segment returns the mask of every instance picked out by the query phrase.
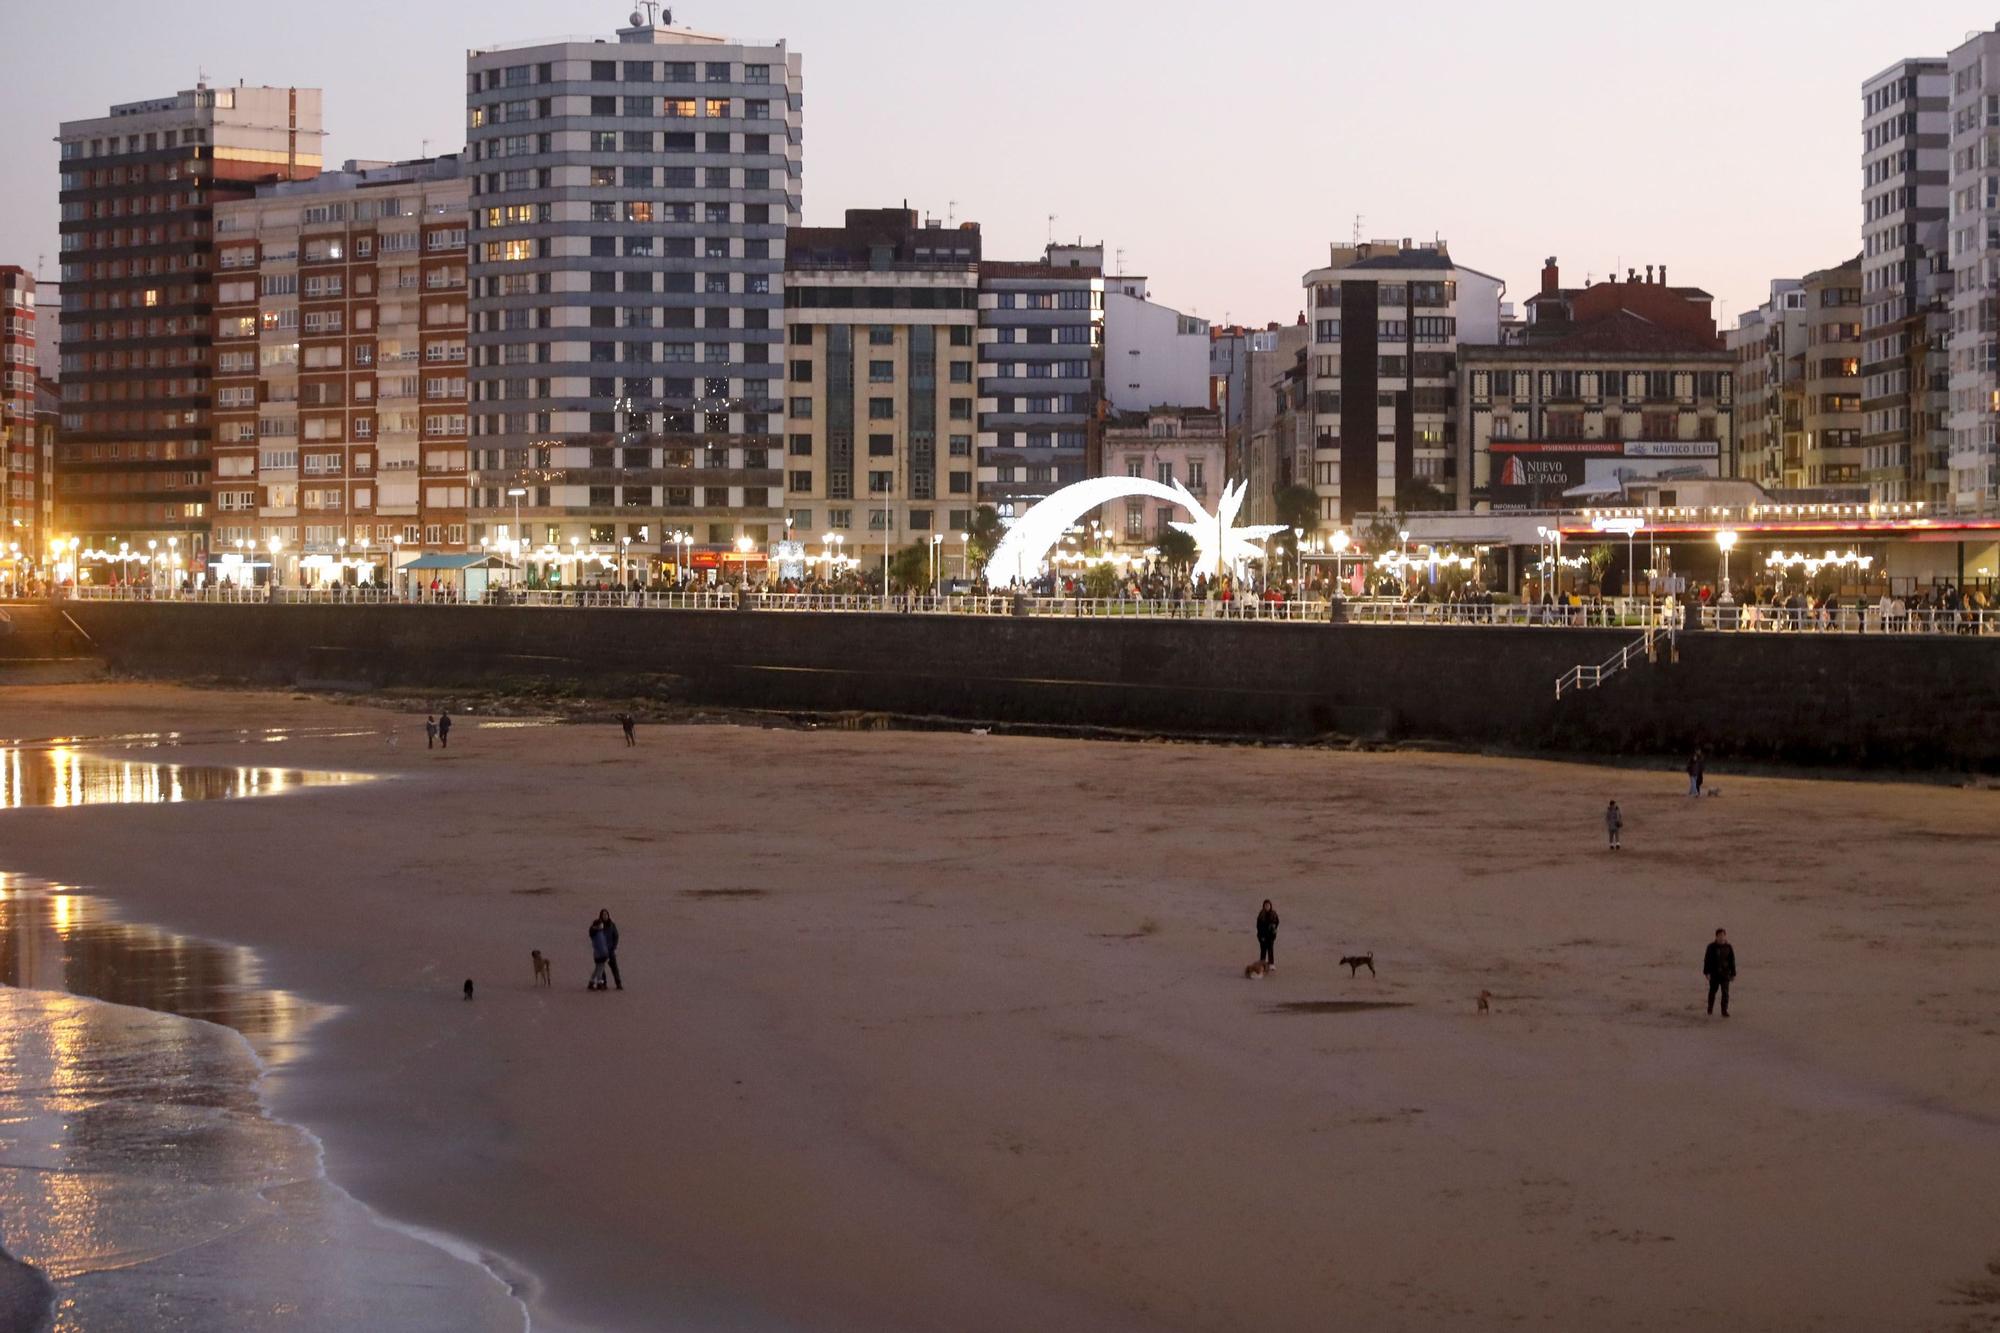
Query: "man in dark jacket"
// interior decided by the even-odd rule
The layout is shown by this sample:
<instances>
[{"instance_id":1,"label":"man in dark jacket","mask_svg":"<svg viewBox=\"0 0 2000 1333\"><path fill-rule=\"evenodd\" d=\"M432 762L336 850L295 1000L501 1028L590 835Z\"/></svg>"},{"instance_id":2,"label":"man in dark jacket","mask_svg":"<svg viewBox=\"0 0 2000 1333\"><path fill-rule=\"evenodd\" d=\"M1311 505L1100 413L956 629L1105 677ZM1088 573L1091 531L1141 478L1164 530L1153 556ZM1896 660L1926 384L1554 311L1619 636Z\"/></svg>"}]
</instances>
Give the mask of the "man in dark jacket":
<instances>
[{"instance_id":1,"label":"man in dark jacket","mask_svg":"<svg viewBox=\"0 0 2000 1333\"><path fill-rule=\"evenodd\" d=\"M1718 929L1712 942L1706 948L1702 972L1708 979L1708 1014L1714 1014L1718 992L1721 998L1722 1016L1729 1017L1729 989L1737 971L1733 947L1727 942L1726 930Z\"/></svg>"},{"instance_id":2,"label":"man in dark jacket","mask_svg":"<svg viewBox=\"0 0 2000 1333\"><path fill-rule=\"evenodd\" d=\"M619 936L618 929L609 914L608 909L602 909L592 928L593 935L601 932L605 952L604 960L616 989L623 989L616 956Z\"/></svg>"}]
</instances>

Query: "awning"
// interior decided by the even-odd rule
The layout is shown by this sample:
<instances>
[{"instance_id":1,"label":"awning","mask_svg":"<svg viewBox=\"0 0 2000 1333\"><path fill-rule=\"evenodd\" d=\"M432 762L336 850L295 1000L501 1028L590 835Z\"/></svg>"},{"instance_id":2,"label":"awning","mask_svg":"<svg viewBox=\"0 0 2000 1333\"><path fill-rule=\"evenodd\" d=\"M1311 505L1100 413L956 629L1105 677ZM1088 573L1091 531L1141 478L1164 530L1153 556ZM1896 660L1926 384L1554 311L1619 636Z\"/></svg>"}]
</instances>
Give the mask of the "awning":
<instances>
[{"instance_id":1,"label":"awning","mask_svg":"<svg viewBox=\"0 0 2000 1333\"><path fill-rule=\"evenodd\" d=\"M412 561L399 567L401 571L452 571L457 572L477 570L511 569L515 566L496 556L472 554L460 555L432 553L423 555Z\"/></svg>"}]
</instances>

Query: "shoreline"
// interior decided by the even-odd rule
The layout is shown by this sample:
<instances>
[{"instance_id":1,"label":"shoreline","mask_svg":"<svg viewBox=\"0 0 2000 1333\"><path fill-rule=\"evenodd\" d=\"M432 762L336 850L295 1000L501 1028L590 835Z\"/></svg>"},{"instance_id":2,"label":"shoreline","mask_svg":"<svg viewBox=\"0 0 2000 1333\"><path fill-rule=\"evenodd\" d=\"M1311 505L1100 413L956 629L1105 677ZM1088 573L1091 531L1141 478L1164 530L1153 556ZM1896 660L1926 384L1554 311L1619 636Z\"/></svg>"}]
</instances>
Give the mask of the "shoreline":
<instances>
[{"instance_id":1,"label":"shoreline","mask_svg":"<svg viewBox=\"0 0 2000 1333\"><path fill-rule=\"evenodd\" d=\"M263 961L254 951L222 939L181 934L133 918L116 897L97 888L33 879L0 867L0 891L6 895L6 935L12 980L0 990L43 1005L76 1006L81 1020L113 1036L93 1042L92 1066L145 1060L145 1048L119 1049L116 1034L184 1024L238 1052L245 1067L239 1077L263 1124L303 1145L312 1163L307 1177L279 1177L256 1190L257 1197L289 1217L298 1205L276 1203L279 1194L324 1191L331 1207L324 1244L356 1225L382 1230L470 1271L507 1294L523 1333L534 1330L529 1304L537 1284L531 1274L457 1236L397 1221L353 1196L333 1176L322 1139L306 1122L281 1115L269 1091L274 1071L315 1058L314 1035L340 1019L340 1008L262 987ZM35 1242L36 1208L17 1195L10 1230L27 1238L30 1253L53 1245L59 1268L77 1270L60 1277L0 1246L0 1327L42 1328L62 1303L117 1321L140 1314L113 1292L98 1291L105 1269L63 1248L91 1243L89 1237L65 1235L60 1222ZM200 991L168 980L161 991L123 977L162 949L190 958L196 972L212 973L219 959L235 970L233 980ZM62 951L58 958L36 943L33 905L61 898L56 936L45 943ZM85 1175L144 1180L145 1165L74 1167ZM108 966L115 983L134 992L130 999L99 992L90 977ZM194 1175L187 1187L204 1193L223 1188L231 1173L220 1161L213 1180ZM367 1303L359 1291L310 1292L320 1303ZM169 1066L152 1076L170 1084L201 1077L200 1071ZM133 1269L168 1258L171 1250L151 1260L124 1254L111 1269ZM313 1245L311 1224L303 1217L288 1226ZM253 1210L239 1224L249 1229L270 1225ZM411 1276L425 1272L425 1260L400 1260ZM169 1209L159 1224L172 1228L171 1204L152 1202L149 1207ZM221 1237L192 1240L194 1247L214 1245ZM27 1168L11 1161L0 1168L11 1174ZM18 1056L23 1038L17 1033L9 1054ZM209 1298L224 1303L230 1294L217 1290ZM85 984L67 984L79 968ZM251 1018L228 1021L232 1008ZM32 1108L33 1088L19 1090ZM93 937L109 937L108 948L93 943Z\"/></svg>"},{"instance_id":2,"label":"shoreline","mask_svg":"<svg viewBox=\"0 0 2000 1333\"><path fill-rule=\"evenodd\" d=\"M314 1057L266 1076L273 1112L317 1135L337 1184L381 1214L459 1235L532 1271L535 1330L577 1327L1305 1330L1328 1308L1369 1308L1383 1327L1482 1329L1523 1317L1668 1329L1712 1318L1917 1323L1953 1283L1975 1282L2000 1238L1975 1184L2000 1168L2000 1149L1967 1129L2000 1116L1980 974L2000 945L2000 908L1969 890L1994 845L1990 792L1743 776L1720 801L1687 802L1676 773L1446 754L1200 745L1118 746L935 733L644 725L628 754L611 727L456 728L448 755L357 734L325 700L126 686L15 702L18 731L145 730L120 718L169 719L187 734L277 724L295 739L242 758L409 778L172 808L11 812L10 865L100 887L138 920L249 944L284 986L344 1008L314 1035ZM1703 1022L1687 942L1722 922L1745 952L1746 980L1731 1027ZM604 905L621 921L626 992L586 996L583 922ZM1247 897L1276 896L1286 917L1275 978L1249 984ZM1596 818L1609 791L1627 810L1625 859L1604 861ZM531 988L527 947L554 953L555 990ZM1331 959L1365 947L1384 971L1352 980ZM1774 844L1772 828L1834 829L1840 837ZM1497 997L1490 1021L1470 1013L1479 988Z\"/></svg>"}]
</instances>

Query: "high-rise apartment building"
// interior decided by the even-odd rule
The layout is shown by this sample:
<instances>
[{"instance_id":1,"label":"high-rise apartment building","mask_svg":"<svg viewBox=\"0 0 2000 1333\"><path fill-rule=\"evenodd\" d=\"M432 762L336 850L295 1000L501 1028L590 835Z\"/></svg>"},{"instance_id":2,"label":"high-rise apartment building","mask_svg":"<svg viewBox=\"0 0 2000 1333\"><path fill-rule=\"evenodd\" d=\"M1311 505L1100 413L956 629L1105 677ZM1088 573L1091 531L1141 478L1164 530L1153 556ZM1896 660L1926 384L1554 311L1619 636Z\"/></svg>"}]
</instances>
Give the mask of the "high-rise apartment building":
<instances>
[{"instance_id":1,"label":"high-rise apartment building","mask_svg":"<svg viewBox=\"0 0 2000 1333\"><path fill-rule=\"evenodd\" d=\"M1936 365L1936 373L1948 374L1948 453L1950 501L1955 512L1984 515L2000 512L2000 29L1974 34L1949 54L1951 148L1950 153L1948 261L1950 271L1948 360Z\"/></svg>"},{"instance_id":2,"label":"high-rise apartment building","mask_svg":"<svg viewBox=\"0 0 2000 1333\"><path fill-rule=\"evenodd\" d=\"M783 267L786 228L800 223L804 83L801 59L782 43L765 47L643 21L606 41L535 44L469 52L467 171L472 175L473 540L501 544L524 537L533 547L662 554L667 530L688 532L713 551L746 536L761 544L783 528ZM517 499L526 533L512 532Z\"/></svg>"},{"instance_id":3,"label":"high-rise apartment building","mask_svg":"<svg viewBox=\"0 0 2000 1333\"><path fill-rule=\"evenodd\" d=\"M1944 502L1948 487L1947 459L1938 451L1944 432L1935 427L1926 358L1930 319L1924 296L1929 259L1925 243L1930 228L1945 217L1947 202L1950 77L1944 58L1900 60L1863 84L1862 382L1864 472L1873 502Z\"/></svg>"},{"instance_id":4,"label":"high-rise apartment building","mask_svg":"<svg viewBox=\"0 0 2000 1333\"><path fill-rule=\"evenodd\" d=\"M1810 273L1803 279L1805 346L1800 350L1802 390L1802 448L1796 472L1787 453L1784 481L1785 487L1858 487L1863 485L1862 407L1861 372L1863 301L1861 290L1861 261L1859 256L1840 265Z\"/></svg>"},{"instance_id":5,"label":"high-rise apartment building","mask_svg":"<svg viewBox=\"0 0 2000 1333\"><path fill-rule=\"evenodd\" d=\"M78 536L84 549L175 545L197 563L209 540L213 210L220 201L248 197L260 181L307 179L320 171L320 92L314 88L197 87L174 96L113 106L104 117L62 123L60 130L61 279L63 287L62 410L55 519L60 534Z\"/></svg>"},{"instance_id":6,"label":"high-rise apartment building","mask_svg":"<svg viewBox=\"0 0 2000 1333\"><path fill-rule=\"evenodd\" d=\"M1808 321L1807 297L1801 278L1770 279L1766 303L1740 316L1737 331L1727 340L1736 364L1736 401L1740 443L1735 468L1724 473L1774 489L1799 485L1804 465L1805 358Z\"/></svg>"},{"instance_id":7,"label":"high-rise apartment building","mask_svg":"<svg viewBox=\"0 0 2000 1333\"><path fill-rule=\"evenodd\" d=\"M1414 483L1451 495L1459 490L1457 438L1458 349L1465 344L1490 345L1500 341L1500 279L1454 263L1444 242L1419 247L1406 240L1331 246L1330 265L1304 274L1313 331L1311 358L1315 439L1312 484L1321 502L1320 523L1329 528L1352 522L1358 515L1397 510L1402 493Z\"/></svg>"},{"instance_id":8,"label":"high-rise apartment building","mask_svg":"<svg viewBox=\"0 0 2000 1333\"><path fill-rule=\"evenodd\" d=\"M785 286L786 502L792 539L879 566L886 552L943 535L956 552L975 510L975 460L981 235L977 224L925 225L908 209L848 210L843 228L794 228L787 237Z\"/></svg>"},{"instance_id":9,"label":"high-rise apartment building","mask_svg":"<svg viewBox=\"0 0 2000 1333\"><path fill-rule=\"evenodd\" d=\"M246 563L269 562L282 583L386 580L398 557L465 550L467 543L467 300L468 186L454 157L394 164L352 164L309 180L264 187L251 199L216 207L214 500L211 561L220 579L247 582Z\"/></svg>"},{"instance_id":10,"label":"high-rise apartment building","mask_svg":"<svg viewBox=\"0 0 2000 1333\"><path fill-rule=\"evenodd\" d=\"M0 266L0 562L24 554L30 560L42 557L46 535L41 530L38 499L42 480L36 446L38 355L36 284L34 276L19 266Z\"/></svg>"},{"instance_id":11,"label":"high-rise apartment building","mask_svg":"<svg viewBox=\"0 0 2000 1333\"><path fill-rule=\"evenodd\" d=\"M1105 293L1102 246L1049 245L1041 262L985 262L981 264L980 321L978 499L1009 519L1061 486L1085 479L1096 451L1099 405L1105 397L1104 331Z\"/></svg>"}]
</instances>

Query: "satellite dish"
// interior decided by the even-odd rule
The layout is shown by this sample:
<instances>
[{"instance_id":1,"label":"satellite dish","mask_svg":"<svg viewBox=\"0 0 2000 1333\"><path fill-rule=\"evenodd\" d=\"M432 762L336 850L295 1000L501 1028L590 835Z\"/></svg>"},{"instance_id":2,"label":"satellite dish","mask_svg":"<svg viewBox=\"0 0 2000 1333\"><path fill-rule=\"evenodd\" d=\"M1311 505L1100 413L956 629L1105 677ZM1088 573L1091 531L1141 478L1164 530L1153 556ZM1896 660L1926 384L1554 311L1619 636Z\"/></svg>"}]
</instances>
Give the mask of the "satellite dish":
<instances>
[{"instance_id":1,"label":"satellite dish","mask_svg":"<svg viewBox=\"0 0 2000 1333\"><path fill-rule=\"evenodd\" d=\"M643 26L644 21L640 12L634 11L629 18L629 22L630 26L635 28Z\"/></svg>"}]
</instances>

